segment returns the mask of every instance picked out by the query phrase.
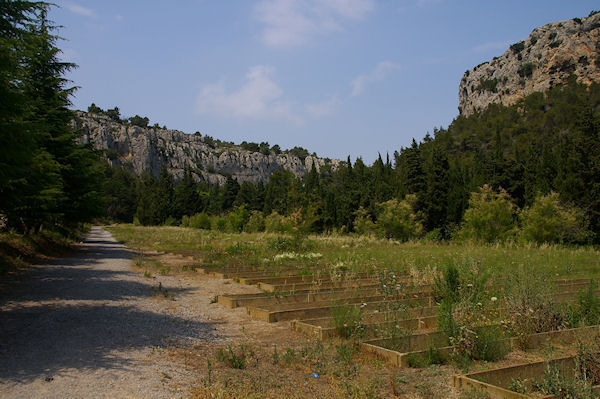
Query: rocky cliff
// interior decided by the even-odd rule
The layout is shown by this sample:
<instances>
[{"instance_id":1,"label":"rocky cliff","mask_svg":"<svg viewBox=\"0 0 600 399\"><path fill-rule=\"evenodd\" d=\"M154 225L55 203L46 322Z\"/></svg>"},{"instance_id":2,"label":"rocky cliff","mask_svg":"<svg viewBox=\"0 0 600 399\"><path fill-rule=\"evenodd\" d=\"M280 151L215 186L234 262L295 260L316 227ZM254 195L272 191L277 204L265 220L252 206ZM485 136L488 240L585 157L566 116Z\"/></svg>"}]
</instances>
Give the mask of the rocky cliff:
<instances>
[{"instance_id":1,"label":"rocky cliff","mask_svg":"<svg viewBox=\"0 0 600 399\"><path fill-rule=\"evenodd\" d=\"M462 78L459 88L459 112L466 116L485 109L490 103L514 104L520 99L534 92L544 91L554 86L562 84L574 73L578 81L589 84L593 81L600 82L600 12L586 17L548 24L533 30L526 40L513 44L503 55L467 71Z\"/></svg>"},{"instance_id":2,"label":"rocky cliff","mask_svg":"<svg viewBox=\"0 0 600 399\"><path fill-rule=\"evenodd\" d=\"M91 143L97 148L105 151L109 163L113 166L123 166L138 175L147 172L157 176L164 164L177 182L182 176L186 167L190 168L197 179L215 184L225 184L227 173L241 182L245 181L256 182L266 182L271 173L279 169L286 169L298 176L302 176L311 170L313 164L318 172L337 169L340 161L308 156L302 158L289 153L270 150L266 153L249 151L230 143L214 142L199 135L193 135L174 130L154 128L145 128L111 120L108 116L77 111L77 116L73 123L74 127L81 130L83 143Z\"/></svg>"}]
</instances>

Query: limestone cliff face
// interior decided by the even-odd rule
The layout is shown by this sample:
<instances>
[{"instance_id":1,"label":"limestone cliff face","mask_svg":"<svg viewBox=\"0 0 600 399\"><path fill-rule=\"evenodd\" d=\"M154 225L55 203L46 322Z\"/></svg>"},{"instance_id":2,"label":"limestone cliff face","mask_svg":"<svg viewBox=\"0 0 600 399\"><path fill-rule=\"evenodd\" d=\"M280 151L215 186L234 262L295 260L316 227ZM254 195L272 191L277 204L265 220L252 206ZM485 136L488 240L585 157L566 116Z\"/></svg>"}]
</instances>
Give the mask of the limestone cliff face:
<instances>
[{"instance_id":1,"label":"limestone cliff face","mask_svg":"<svg viewBox=\"0 0 600 399\"><path fill-rule=\"evenodd\" d=\"M600 82L600 12L587 18L575 19L548 24L533 30L526 40L514 44L501 56L484 63L465 73L459 87L459 110L462 115L469 116L475 112L484 110L490 103L514 104L520 99L534 92L543 91L566 82L570 75L574 74L579 82L589 84L593 81Z\"/></svg>"},{"instance_id":2,"label":"limestone cliff face","mask_svg":"<svg viewBox=\"0 0 600 399\"><path fill-rule=\"evenodd\" d=\"M266 181L271 173L279 169L286 169L298 176L302 176L310 171L313 164L318 172L337 169L341 161L308 156L304 159L285 152L278 154L272 151L267 155L259 152L248 151L238 146L222 143L213 145L205 142L203 137L184 133L180 131L140 127L114 121L106 116L78 111L77 117L73 122L74 127L81 130L83 143L92 143L96 149L105 150L110 164L114 166L124 166L139 176L145 172L158 175L164 163L177 182L183 175L185 167L189 167L197 179L215 184L224 184L226 180L225 174L230 174L240 182L247 181L253 182Z\"/></svg>"}]
</instances>

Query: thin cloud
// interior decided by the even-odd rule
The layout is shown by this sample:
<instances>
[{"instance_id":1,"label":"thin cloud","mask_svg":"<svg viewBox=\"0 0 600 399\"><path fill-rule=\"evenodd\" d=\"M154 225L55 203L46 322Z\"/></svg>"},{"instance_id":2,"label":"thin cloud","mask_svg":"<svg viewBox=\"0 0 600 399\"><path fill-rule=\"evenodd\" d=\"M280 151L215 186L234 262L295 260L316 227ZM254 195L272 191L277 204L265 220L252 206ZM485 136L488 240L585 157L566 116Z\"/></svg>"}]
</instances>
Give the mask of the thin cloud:
<instances>
[{"instance_id":1,"label":"thin cloud","mask_svg":"<svg viewBox=\"0 0 600 399\"><path fill-rule=\"evenodd\" d=\"M70 11L76 14L77 14L90 18L94 18L96 15L95 11L92 9L84 7L79 5L73 4L66 4L66 8Z\"/></svg>"},{"instance_id":2,"label":"thin cloud","mask_svg":"<svg viewBox=\"0 0 600 399\"><path fill-rule=\"evenodd\" d=\"M118 13L115 17L116 21L120 22L124 20L124 16L119 14Z\"/></svg>"},{"instance_id":3,"label":"thin cloud","mask_svg":"<svg viewBox=\"0 0 600 399\"><path fill-rule=\"evenodd\" d=\"M337 95L332 95L328 100L318 103L309 104L305 106L305 109L308 114L313 117L318 118L329 116L335 113L339 107L340 101Z\"/></svg>"},{"instance_id":4,"label":"thin cloud","mask_svg":"<svg viewBox=\"0 0 600 399\"><path fill-rule=\"evenodd\" d=\"M255 18L265 26L259 37L265 45L272 47L292 47L305 44L315 37L329 33L342 30L343 23L349 20L361 20L374 6L374 0L261 0L254 8Z\"/></svg>"},{"instance_id":5,"label":"thin cloud","mask_svg":"<svg viewBox=\"0 0 600 399\"><path fill-rule=\"evenodd\" d=\"M397 64L390 61L384 61L377 64L377 65L371 73L357 76L352 82L353 89L352 90L352 96L356 96L362 94L368 85L375 82L384 80L389 74L393 72L400 71L401 69L400 65Z\"/></svg>"},{"instance_id":6,"label":"thin cloud","mask_svg":"<svg viewBox=\"0 0 600 399\"><path fill-rule=\"evenodd\" d=\"M205 86L198 97L197 102L197 111L206 114L216 114L222 116L248 119L271 120L287 121L296 124L301 124L302 120L292 112L290 105L282 100L283 90L271 79L275 69L263 65L259 65L250 68L246 75L245 83L238 89L228 93L222 83Z\"/></svg>"}]
</instances>

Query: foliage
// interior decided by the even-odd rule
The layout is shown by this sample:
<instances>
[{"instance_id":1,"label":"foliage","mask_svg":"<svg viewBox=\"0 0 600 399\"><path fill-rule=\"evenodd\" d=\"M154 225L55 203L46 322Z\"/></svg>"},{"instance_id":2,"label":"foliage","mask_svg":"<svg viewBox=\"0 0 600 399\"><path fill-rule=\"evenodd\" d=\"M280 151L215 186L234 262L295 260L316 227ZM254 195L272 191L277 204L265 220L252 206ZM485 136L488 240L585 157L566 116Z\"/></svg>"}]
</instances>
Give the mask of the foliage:
<instances>
[{"instance_id":1,"label":"foliage","mask_svg":"<svg viewBox=\"0 0 600 399\"><path fill-rule=\"evenodd\" d=\"M516 224L515 218L517 210L508 193L502 188L498 191L493 190L492 187L487 184L479 188L478 192L472 193L469 202L469 207L465 213L463 224L460 234L462 238L485 242L492 242L509 238L515 234Z\"/></svg>"},{"instance_id":2,"label":"foliage","mask_svg":"<svg viewBox=\"0 0 600 399\"><path fill-rule=\"evenodd\" d=\"M525 42L521 41L520 42L513 44L510 46L510 50L515 54L517 54L523 50L524 50L525 46Z\"/></svg>"},{"instance_id":3,"label":"foliage","mask_svg":"<svg viewBox=\"0 0 600 399\"><path fill-rule=\"evenodd\" d=\"M149 122L149 118L147 117L142 117L136 114L135 116L129 118L129 122L131 125L140 127L144 128L148 127Z\"/></svg>"},{"instance_id":4,"label":"foliage","mask_svg":"<svg viewBox=\"0 0 600 399\"><path fill-rule=\"evenodd\" d=\"M497 78L491 79L487 79L481 78L479 82L479 84L477 88L478 91L489 91L495 93L497 92L497 86L498 82Z\"/></svg>"},{"instance_id":5,"label":"foliage","mask_svg":"<svg viewBox=\"0 0 600 399\"><path fill-rule=\"evenodd\" d=\"M266 226L265 225L265 218L261 212L257 211L252 211L248 220L244 228L244 231L252 233L261 232L265 231Z\"/></svg>"},{"instance_id":6,"label":"foliage","mask_svg":"<svg viewBox=\"0 0 600 399\"><path fill-rule=\"evenodd\" d=\"M364 327L362 324L362 307L351 304L338 304L332 308L332 312L333 324L338 334L343 338L360 337L364 332Z\"/></svg>"},{"instance_id":7,"label":"foliage","mask_svg":"<svg viewBox=\"0 0 600 399\"><path fill-rule=\"evenodd\" d=\"M236 207L229 213L227 217L228 223L230 227L233 232L242 232L249 220L251 215L244 205Z\"/></svg>"},{"instance_id":8,"label":"foliage","mask_svg":"<svg viewBox=\"0 0 600 399\"><path fill-rule=\"evenodd\" d=\"M205 213L199 213L192 216L183 216L181 226L184 227L190 227L200 229L210 230L211 226L211 220L209 216Z\"/></svg>"},{"instance_id":9,"label":"foliage","mask_svg":"<svg viewBox=\"0 0 600 399\"><path fill-rule=\"evenodd\" d=\"M552 192L546 196L538 195L531 207L527 208L521 213L520 218L522 226L521 235L525 240L538 243L584 243L590 235L586 227L584 213L580 210L572 206L565 205L560 202L558 193Z\"/></svg>"},{"instance_id":10,"label":"foliage","mask_svg":"<svg viewBox=\"0 0 600 399\"><path fill-rule=\"evenodd\" d=\"M47 3L20 1L16 2L1 2L0 9L3 23L0 27L0 149L0 214L4 215L8 226L30 234L40 230L44 227L57 230L72 229L80 222L89 221L102 213L100 190L103 171L99 153L77 143L78 133L70 126L74 115L69 109L71 96L75 90L63 76L76 65L60 61L60 50L56 45L59 39L53 32L55 28L46 17L51 6Z\"/></svg>"},{"instance_id":11,"label":"foliage","mask_svg":"<svg viewBox=\"0 0 600 399\"><path fill-rule=\"evenodd\" d=\"M416 199L416 195L407 195L404 200L400 201L393 199L380 204L378 213L376 227L379 233L386 238L394 238L402 241L406 241L410 239L419 237L423 230L422 224L417 220L417 216L414 212L414 206Z\"/></svg>"},{"instance_id":12,"label":"foliage","mask_svg":"<svg viewBox=\"0 0 600 399\"><path fill-rule=\"evenodd\" d=\"M521 77L528 78L532 76L534 68L534 64L530 62L521 65L517 71L518 75Z\"/></svg>"},{"instance_id":13,"label":"foliage","mask_svg":"<svg viewBox=\"0 0 600 399\"><path fill-rule=\"evenodd\" d=\"M220 348L217 352L216 357L218 361L224 363L230 367L236 369L245 369L247 365L247 358L253 355L247 346L241 345L236 349L229 345L226 349Z\"/></svg>"},{"instance_id":14,"label":"foliage","mask_svg":"<svg viewBox=\"0 0 600 399\"><path fill-rule=\"evenodd\" d=\"M371 217L367 210L362 207L360 207L355 213L354 225L353 226L355 232L362 235L366 235L373 234L376 230L375 223L373 222Z\"/></svg>"}]
</instances>

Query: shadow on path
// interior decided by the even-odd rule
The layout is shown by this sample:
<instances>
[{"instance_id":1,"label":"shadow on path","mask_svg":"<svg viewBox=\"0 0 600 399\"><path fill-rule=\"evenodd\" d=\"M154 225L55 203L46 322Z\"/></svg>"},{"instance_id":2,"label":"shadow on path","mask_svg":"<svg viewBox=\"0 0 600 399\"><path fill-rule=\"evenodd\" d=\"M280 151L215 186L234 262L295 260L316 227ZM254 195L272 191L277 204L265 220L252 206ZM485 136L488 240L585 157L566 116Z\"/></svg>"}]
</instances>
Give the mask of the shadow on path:
<instances>
[{"instance_id":1,"label":"shadow on path","mask_svg":"<svg viewBox=\"0 0 600 399\"><path fill-rule=\"evenodd\" d=\"M124 353L128 350L159 346L172 341L187 342L200 339L210 341L215 339L215 324L173 315L165 311L167 299L149 297L156 292L150 280L147 284L140 276L129 270L131 252L113 240L108 233L95 227L79 253L73 257L33 267L28 279L8 298L4 298L0 303L0 385L10 382L21 383L46 375L51 375L65 368L88 370L124 368L136 368Z\"/></svg>"}]
</instances>

